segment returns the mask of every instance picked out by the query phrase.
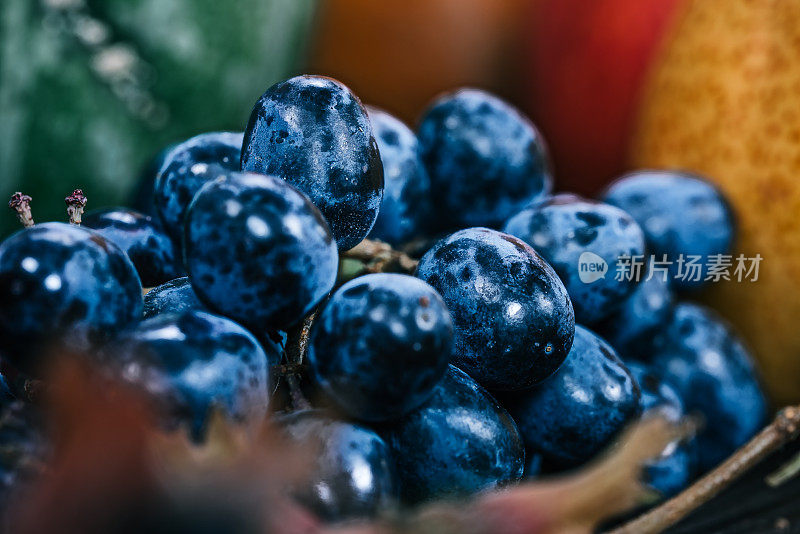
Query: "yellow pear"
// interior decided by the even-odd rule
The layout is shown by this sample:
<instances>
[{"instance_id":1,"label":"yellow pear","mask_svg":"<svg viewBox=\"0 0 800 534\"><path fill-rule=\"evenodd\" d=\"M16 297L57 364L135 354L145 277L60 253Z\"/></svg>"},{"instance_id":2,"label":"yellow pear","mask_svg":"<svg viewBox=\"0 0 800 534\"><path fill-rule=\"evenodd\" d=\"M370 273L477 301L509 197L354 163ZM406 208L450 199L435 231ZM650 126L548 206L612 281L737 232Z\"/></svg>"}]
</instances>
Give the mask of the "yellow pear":
<instances>
[{"instance_id":1,"label":"yellow pear","mask_svg":"<svg viewBox=\"0 0 800 534\"><path fill-rule=\"evenodd\" d=\"M750 346L760 363L762 375L774 401L781 403L800 401L800 0L689 0L649 76L631 150L631 162L638 167L678 168L700 172L719 185L730 200L739 220L737 254L762 257L757 282L735 281L713 284L704 298L724 316L731 320Z\"/></svg>"}]
</instances>

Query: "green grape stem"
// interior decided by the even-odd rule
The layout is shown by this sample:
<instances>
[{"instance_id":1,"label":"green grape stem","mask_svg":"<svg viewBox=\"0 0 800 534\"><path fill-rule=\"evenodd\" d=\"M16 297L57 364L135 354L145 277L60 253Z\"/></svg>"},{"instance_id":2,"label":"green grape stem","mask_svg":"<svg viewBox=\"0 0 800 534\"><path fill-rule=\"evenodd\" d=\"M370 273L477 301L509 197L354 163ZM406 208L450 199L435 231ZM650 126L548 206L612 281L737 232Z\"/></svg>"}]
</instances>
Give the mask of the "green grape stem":
<instances>
[{"instance_id":1,"label":"green grape stem","mask_svg":"<svg viewBox=\"0 0 800 534\"><path fill-rule=\"evenodd\" d=\"M292 404L295 410L301 410L310 408L312 406L302 393L299 382L299 375L302 371L305 358L308 348L309 338L312 325L316 315L316 311L313 311L301 321L287 332L288 336L287 338L285 351L286 357L285 376L289 387Z\"/></svg>"},{"instance_id":2,"label":"green grape stem","mask_svg":"<svg viewBox=\"0 0 800 534\"><path fill-rule=\"evenodd\" d=\"M411 274L416 270L418 261L403 252L394 249L388 244L381 241L365 239L355 247L345 252L341 256L342 261L353 261L361 264L360 269L350 269L347 276L351 278L365 274L388 272Z\"/></svg>"}]
</instances>

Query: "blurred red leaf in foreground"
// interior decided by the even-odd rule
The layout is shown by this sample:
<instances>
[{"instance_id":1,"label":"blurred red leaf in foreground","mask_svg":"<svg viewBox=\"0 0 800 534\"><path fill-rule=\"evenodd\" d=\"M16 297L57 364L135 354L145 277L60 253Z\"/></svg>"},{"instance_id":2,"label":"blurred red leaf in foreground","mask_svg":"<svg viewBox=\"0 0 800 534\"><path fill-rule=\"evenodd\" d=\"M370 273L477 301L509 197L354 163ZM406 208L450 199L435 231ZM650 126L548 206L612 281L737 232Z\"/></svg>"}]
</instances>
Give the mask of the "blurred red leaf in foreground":
<instances>
[{"instance_id":1,"label":"blurred red leaf in foreground","mask_svg":"<svg viewBox=\"0 0 800 534\"><path fill-rule=\"evenodd\" d=\"M604 519L640 504L648 492L639 481L642 462L659 454L666 444L680 436L679 429L658 418L649 418L633 427L604 459L572 475L547 481L525 483L504 491L479 495L470 502L433 504L368 523L327 527L287 497L284 488L302 479L311 452L288 447L276 431L263 421L236 426L214 416L204 445L194 444L179 431L168 433L161 431L145 399L129 388L99 376L87 366L70 362L59 366L44 406L50 418L54 452L51 464L37 480L16 495L9 524L11 532L44 534L156 532L332 534L394 534L415 532L460 533L588 533Z\"/></svg>"}]
</instances>

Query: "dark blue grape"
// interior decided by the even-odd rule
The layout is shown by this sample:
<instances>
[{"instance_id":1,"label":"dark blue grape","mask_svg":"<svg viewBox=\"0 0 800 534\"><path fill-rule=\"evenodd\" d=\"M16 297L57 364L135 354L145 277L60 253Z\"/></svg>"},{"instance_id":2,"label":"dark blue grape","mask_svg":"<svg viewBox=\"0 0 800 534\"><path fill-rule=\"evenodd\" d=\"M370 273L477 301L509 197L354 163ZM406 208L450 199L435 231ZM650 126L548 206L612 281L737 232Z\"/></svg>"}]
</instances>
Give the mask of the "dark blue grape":
<instances>
[{"instance_id":1,"label":"dark blue grape","mask_svg":"<svg viewBox=\"0 0 800 534\"><path fill-rule=\"evenodd\" d=\"M317 76L299 76L273 85L256 103L246 130L242 154L242 170L277 176L286 180L306 194L327 219L340 251L350 249L364 239L376 220L383 192L383 172L379 153L365 109L357 97L344 85L334 79Z\"/></svg>"},{"instance_id":2,"label":"dark blue grape","mask_svg":"<svg viewBox=\"0 0 800 534\"><path fill-rule=\"evenodd\" d=\"M598 324L594 325L595 330L609 342L624 359L651 361L654 348L653 343L655 334L670 317L674 303L674 297L670 289L668 281L659 273L652 276L644 276L634 290L623 302Z\"/></svg>"},{"instance_id":3,"label":"dark blue grape","mask_svg":"<svg viewBox=\"0 0 800 534\"><path fill-rule=\"evenodd\" d=\"M256 331L288 327L297 322L325 297L334 286L338 267L337 249L323 217L304 195L286 182L275 177L252 174L232 173L205 186L196 196L187 212L185 244L185 259L190 281L198 297L212 309L252 327Z\"/></svg>"},{"instance_id":4,"label":"dark blue grape","mask_svg":"<svg viewBox=\"0 0 800 534\"><path fill-rule=\"evenodd\" d=\"M639 223L645 234L649 251L660 261L665 254L670 263L671 282L675 288L683 290L695 289L701 286L708 272L707 265L713 255L730 253L735 234L734 214L720 191L711 184L700 177L682 172L648 170L631 173L620 178L611 185L604 194L604 201L625 210ZM677 265L681 255L686 263L694 256L698 269Z\"/></svg>"},{"instance_id":5,"label":"dark blue grape","mask_svg":"<svg viewBox=\"0 0 800 534\"><path fill-rule=\"evenodd\" d=\"M210 311L199 299L193 289L189 281L188 277L183 277L172 280L150 290L144 297L144 311L143 315L145 319L164 313L180 313L191 310L206 311Z\"/></svg>"},{"instance_id":6,"label":"dark blue grape","mask_svg":"<svg viewBox=\"0 0 800 534\"><path fill-rule=\"evenodd\" d=\"M163 314L144 321L121 337L107 353L106 358L113 367L119 369L122 378L141 387L154 398L162 412L172 418L171 422L187 425L195 437L202 437L212 408L217 408L234 420L263 417L266 413L269 396L269 366L278 363L280 355L274 346L267 354L253 335L241 326L231 320L202 311L190 311L179 314Z\"/></svg>"},{"instance_id":7,"label":"dark blue grape","mask_svg":"<svg viewBox=\"0 0 800 534\"><path fill-rule=\"evenodd\" d=\"M96 232L77 226L60 223L43 223L23 230L11 236L0 245L0 353L19 369L36 374L40 358L52 343L58 342L61 350L85 350L139 320L142 313L142 287L134 266L122 250Z\"/></svg>"},{"instance_id":8,"label":"dark blue grape","mask_svg":"<svg viewBox=\"0 0 800 534\"><path fill-rule=\"evenodd\" d=\"M693 445L677 441L669 444L658 459L648 463L645 472L648 485L657 491L664 497L670 497L676 494L689 484L692 478L694 465L693 452ZM631 362L626 365L639 386L641 393L641 404L643 413L654 410L670 422L678 423L685 415L683 404L675 388L651 371L649 366L636 362Z\"/></svg>"},{"instance_id":9,"label":"dark blue grape","mask_svg":"<svg viewBox=\"0 0 800 534\"><path fill-rule=\"evenodd\" d=\"M291 440L299 446L307 448L314 458L310 472L299 487L294 488L292 492L298 500L325 521L336 521L372 517L393 507L397 500L397 486L394 473L394 463L387 445L374 431L356 424L332 419L318 411L309 410L294 413L281 417L279 421Z\"/></svg>"},{"instance_id":10,"label":"dark blue grape","mask_svg":"<svg viewBox=\"0 0 800 534\"><path fill-rule=\"evenodd\" d=\"M92 211L83 217L83 225L96 231L104 237L118 246L127 254L135 266L144 287L153 287L183 275L183 269L179 254L170 238L164 233L159 224L150 217L126 208L115 208Z\"/></svg>"},{"instance_id":11,"label":"dark blue grape","mask_svg":"<svg viewBox=\"0 0 800 534\"><path fill-rule=\"evenodd\" d=\"M575 311L576 321L583 324L593 324L607 315L634 289L638 279L633 276L616 276L616 266L621 258L644 255L644 234L636 222L626 213L616 207L588 200L569 194L560 194L527 207L508 220L503 231L519 238L531 245L554 269L566 286Z\"/></svg>"},{"instance_id":12,"label":"dark blue grape","mask_svg":"<svg viewBox=\"0 0 800 534\"><path fill-rule=\"evenodd\" d=\"M469 226L487 226L497 228L509 217L531 201L549 192L552 180L549 158L544 141L534 125L516 109L492 94L476 89L462 89L437 99L423 116L418 131L422 156L430 176L433 200L440 225L447 229Z\"/></svg>"},{"instance_id":13,"label":"dark blue grape","mask_svg":"<svg viewBox=\"0 0 800 534\"><path fill-rule=\"evenodd\" d=\"M472 228L457 232L438 242L420 261L416 275L430 284L441 294L451 314L455 330L452 362L463 369L482 385L492 390L512 390L528 387L547 378L561 365L570 349L575 326L573 309L564 286L550 266L528 245L513 236L484 228Z\"/></svg>"},{"instance_id":14,"label":"dark blue grape","mask_svg":"<svg viewBox=\"0 0 800 534\"><path fill-rule=\"evenodd\" d=\"M422 235L426 232L432 210L431 201L430 180L420 157L419 143L414 133L399 119L380 109L368 107L369 117L379 149L383 166L384 182L384 193L377 220L369 236L392 244L397 245Z\"/></svg>"},{"instance_id":15,"label":"dark blue grape","mask_svg":"<svg viewBox=\"0 0 800 534\"><path fill-rule=\"evenodd\" d=\"M704 415L705 424L697 438L700 469L704 471L715 466L751 438L763 426L767 407L751 356L739 338L713 310L691 303L682 303L677 305L659 337L653 364L657 373L676 387L688 412L698 411Z\"/></svg>"},{"instance_id":16,"label":"dark blue grape","mask_svg":"<svg viewBox=\"0 0 800 534\"><path fill-rule=\"evenodd\" d=\"M614 439L620 431L640 413L640 390L629 371L606 342L584 327L577 326L571 350L561 368L548 380L529 390L509 394L504 403L514 418L529 450L541 454L550 467L561 469L576 467L591 459Z\"/></svg>"},{"instance_id":17,"label":"dark blue grape","mask_svg":"<svg viewBox=\"0 0 800 534\"><path fill-rule=\"evenodd\" d=\"M364 420L378 421L396 418L418 407L428 398L446 370L452 344L453 328L447 308L435 289L421 280L401 274L371 274L349 281L333 295L315 325L308 357L316 382L349 416Z\"/></svg>"},{"instance_id":18,"label":"dark blue grape","mask_svg":"<svg viewBox=\"0 0 800 534\"><path fill-rule=\"evenodd\" d=\"M193 310L210 312L207 306L200 301L193 289L187 277L182 277L168 282L152 289L144 297L144 318L147 319L162 314L172 314L181 313ZM264 348L268 355L282 352L286 343L286 333L281 331L269 330L265 332L259 331L252 332ZM272 366L280 362L273 361ZM272 385L277 386L277 382Z\"/></svg>"},{"instance_id":19,"label":"dark blue grape","mask_svg":"<svg viewBox=\"0 0 800 534\"><path fill-rule=\"evenodd\" d=\"M451 365L442 381L435 387L433 396L419 408L400 420L380 430L392 450L397 466L401 497L407 503L415 503L435 499L466 496L481 491L495 488L518 481L523 473L525 452L519 433L513 420L491 395L461 370Z\"/></svg>"},{"instance_id":20,"label":"dark blue grape","mask_svg":"<svg viewBox=\"0 0 800 534\"><path fill-rule=\"evenodd\" d=\"M646 464L643 477L644 481L649 487L658 492L662 499L671 498L686 488L693 480L697 465L696 450L696 443L693 441L687 444L670 443L667 447L660 458Z\"/></svg>"},{"instance_id":21,"label":"dark blue grape","mask_svg":"<svg viewBox=\"0 0 800 534\"><path fill-rule=\"evenodd\" d=\"M154 197L154 204L166 232L179 246L183 237L183 225L186 211L195 194L200 190L202 186L229 171L239 171L243 135L239 133L221 132L214 132L199 135L179 144L168 153L156 179Z\"/></svg>"}]
</instances>

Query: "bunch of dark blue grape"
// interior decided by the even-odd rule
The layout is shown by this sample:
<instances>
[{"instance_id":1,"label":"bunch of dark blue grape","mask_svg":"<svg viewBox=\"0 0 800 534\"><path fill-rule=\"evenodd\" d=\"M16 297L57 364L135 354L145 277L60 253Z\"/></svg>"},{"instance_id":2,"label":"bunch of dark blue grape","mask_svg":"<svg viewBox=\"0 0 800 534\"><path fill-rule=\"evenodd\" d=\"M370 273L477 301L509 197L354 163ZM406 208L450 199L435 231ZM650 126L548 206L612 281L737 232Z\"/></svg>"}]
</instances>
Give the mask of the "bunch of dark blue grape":
<instances>
[{"instance_id":1,"label":"bunch of dark blue grape","mask_svg":"<svg viewBox=\"0 0 800 534\"><path fill-rule=\"evenodd\" d=\"M189 432L193 440L204 440L212 413L221 413L236 424L272 419L292 442L316 448L310 479L285 491L326 521L368 517L402 506L476 494L547 473L573 469L592 460L646 411L657 410L676 421L688 414L702 413L707 423L694 439L673 444L647 470L652 487L670 496L746 442L763 424L767 407L749 353L731 328L714 311L682 299L701 283L678 280L673 271L654 276L614 276L620 259L729 254L733 241L733 216L721 193L701 178L671 171L642 171L622 177L598 201L553 191L553 174L544 140L533 124L510 104L481 90L462 89L438 98L422 116L416 133L386 111L366 108L344 84L322 76L298 76L271 86L256 103L244 133L208 132L168 148L157 159L150 214L119 207L87 212L83 194L67 197L72 223L33 223L29 197L18 193L11 204L27 227L0 244L0 352L5 372L28 382L46 380L48 366L60 351L88 353L93 364L146 393L157 408L165 429ZM358 262L358 277L341 267Z\"/></svg>"}]
</instances>

